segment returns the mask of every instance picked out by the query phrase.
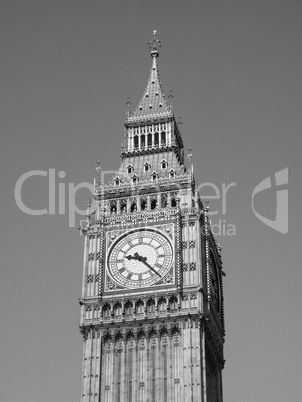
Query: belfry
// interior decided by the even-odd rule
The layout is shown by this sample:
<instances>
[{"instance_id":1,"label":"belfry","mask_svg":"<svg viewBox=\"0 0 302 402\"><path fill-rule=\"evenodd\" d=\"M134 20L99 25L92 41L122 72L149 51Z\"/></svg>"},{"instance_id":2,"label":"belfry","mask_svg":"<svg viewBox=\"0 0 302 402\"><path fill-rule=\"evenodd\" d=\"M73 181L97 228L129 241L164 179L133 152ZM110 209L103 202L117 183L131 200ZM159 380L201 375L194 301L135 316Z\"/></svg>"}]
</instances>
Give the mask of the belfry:
<instances>
[{"instance_id":1,"label":"belfry","mask_svg":"<svg viewBox=\"0 0 302 402\"><path fill-rule=\"evenodd\" d=\"M222 402L222 370L224 365L223 348L225 335L223 301L221 248L212 235L207 205L203 204L196 188L190 151L188 157L190 167L185 166L182 133L173 113L172 94L167 100L163 94L159 76L158 61L160 43L154 30L153 38L149 43L152 61L149 78L141 99L132 113L128 107L125 125L120 167L108 183L100 182L100 163L96 167L98 175L94 183L93 204L88 203L86 220L81 225L84 242L83 275L80 330L83 336L83 353L81 402L184 402L188 401Z\"/></svg>"}]
</instances>

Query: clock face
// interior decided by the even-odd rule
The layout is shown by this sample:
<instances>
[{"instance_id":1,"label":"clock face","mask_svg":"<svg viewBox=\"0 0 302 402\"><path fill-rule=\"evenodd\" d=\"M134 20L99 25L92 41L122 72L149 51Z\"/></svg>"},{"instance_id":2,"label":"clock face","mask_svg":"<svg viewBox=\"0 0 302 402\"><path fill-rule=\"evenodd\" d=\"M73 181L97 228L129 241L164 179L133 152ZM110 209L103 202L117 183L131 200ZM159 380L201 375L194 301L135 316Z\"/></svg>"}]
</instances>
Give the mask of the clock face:
<instances>
[{"instance_id":1,"label":"clock face","mask_svg":"<svg viewBox=\"0 0 302 402\"><path fill-rule=\"evenodd\" d=\"M170 240L164 234L157 230L151 229L139 229L123 235L117 239L110 248L107 259L107 271L114 282L122 287L131 288L135 288L151 286L162 280L169 273L173 260L173 250Z\"/></svg>"}]
</instances>

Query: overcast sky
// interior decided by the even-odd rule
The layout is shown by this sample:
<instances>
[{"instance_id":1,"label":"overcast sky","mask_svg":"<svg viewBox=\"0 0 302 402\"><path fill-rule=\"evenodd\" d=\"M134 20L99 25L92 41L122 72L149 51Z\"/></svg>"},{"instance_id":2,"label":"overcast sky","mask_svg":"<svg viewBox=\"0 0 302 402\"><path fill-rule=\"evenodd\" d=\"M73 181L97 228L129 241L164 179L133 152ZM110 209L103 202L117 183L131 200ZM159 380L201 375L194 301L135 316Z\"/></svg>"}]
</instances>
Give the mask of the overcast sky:
<instances>
[{"instance_id":1,"label":"overcast sky","mask_svg":"<svg viewBox=\"0 0 302 402\"><path fill-rule=\"evenodd\" d=\"M69 227L74 215L68 203L70 183L93 182L95 163L99 159L104 170L115 170L119 165L127 96L131 96L132 108L137 105L147 82L151 61L147 44L155 28L162 43L159 60L160 75L165 94L172 88L174 96L174 113L182 118L182 129L185 146L193 149L194 170L197 183L214 183L221 192L223 185L235 183L227 192L225 212L221 199L211 200L212 222L223 228L235 227L236 236L222 235L216 237L221 244L226 277L224 283L226 331L225 355L226 363L223 373L224 402L273 402L298 401L302 395L301 366L301 212L299 207L301 200L301 30L302 4L299 0L149 1L98 1L94 0L24 1L1 1L1 129L1 266L0 299L1 304L0 377L1 401L44 402L72 402L80 400L82 340L78 330L80 312L78 301L81 291L83 239L77 229L81 216L75 216L75 227ZM260 221L252 211L252 192L262 180L273 176L288 166L289 172L289 196L289 231L284 235ZM47 176L33 176L22 186L22 199L29 208L50 210L48 198L49 169L55 169L56 183L55 214L32 216L21 211L14 199L15 185L20 176L31 170L44 171ZM255 195L254 210L273 221L276 216L276 188ZM59 214L59 183L65 183L65 213ZM86 188L76 194L77 207L84 209L89 195ZM204 197L216 194L205 185L201 190ZM64 178L57 177L60 170L66 173Z\"/></svg>"}]
</instances>

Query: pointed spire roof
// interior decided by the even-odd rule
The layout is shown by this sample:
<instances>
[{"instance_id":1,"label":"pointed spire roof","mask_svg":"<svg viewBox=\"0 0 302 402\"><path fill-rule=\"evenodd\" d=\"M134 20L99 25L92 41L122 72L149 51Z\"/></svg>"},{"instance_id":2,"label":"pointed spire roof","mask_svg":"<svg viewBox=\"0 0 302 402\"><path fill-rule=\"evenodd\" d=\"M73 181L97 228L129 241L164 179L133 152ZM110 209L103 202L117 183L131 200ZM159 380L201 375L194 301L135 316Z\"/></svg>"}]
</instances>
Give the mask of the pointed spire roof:
<instances>
[{"instance_id":1,"label":"pointed spire roof","mask_svg":"<svg viewBox=\"0 0 302 402\"><path fill-rule=\"evenodd\" d=\"M139 103L134 111L127 120L137 120L143 118L162 115L172 115L172 108L167 102L164 96L161 86L159 75L159 71L157 63L157 59L159 55L158 47L162 46L156 36L157 31L153 31L153 39L149 42L149 46L151 50L152 63L149 78L145 90L141 99Z\"/></svg>"}]
</instances>

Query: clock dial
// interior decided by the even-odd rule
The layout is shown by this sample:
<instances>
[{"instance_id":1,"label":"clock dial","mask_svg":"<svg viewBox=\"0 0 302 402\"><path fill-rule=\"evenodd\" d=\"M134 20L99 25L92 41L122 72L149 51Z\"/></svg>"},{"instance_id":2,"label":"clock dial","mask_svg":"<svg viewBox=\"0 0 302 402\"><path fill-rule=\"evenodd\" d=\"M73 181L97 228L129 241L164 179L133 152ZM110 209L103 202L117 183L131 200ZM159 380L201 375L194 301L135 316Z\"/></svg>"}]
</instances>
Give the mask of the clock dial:
<instances>
[{"instance_id":1,"label":"clock dial","mask_svg":"<svg viewBox=\"0 0 302 402\"><path fill-rule=\"evenodd\" d=\"M123 235L110 247L107 260L107 271L114 282L121 286L128 288L134 288L151 286L162 280L169 272L173 261L173 250L170 240L163 234L159 231L154 229L139 229Z\"/></svg>"}]
</instances>

